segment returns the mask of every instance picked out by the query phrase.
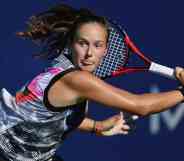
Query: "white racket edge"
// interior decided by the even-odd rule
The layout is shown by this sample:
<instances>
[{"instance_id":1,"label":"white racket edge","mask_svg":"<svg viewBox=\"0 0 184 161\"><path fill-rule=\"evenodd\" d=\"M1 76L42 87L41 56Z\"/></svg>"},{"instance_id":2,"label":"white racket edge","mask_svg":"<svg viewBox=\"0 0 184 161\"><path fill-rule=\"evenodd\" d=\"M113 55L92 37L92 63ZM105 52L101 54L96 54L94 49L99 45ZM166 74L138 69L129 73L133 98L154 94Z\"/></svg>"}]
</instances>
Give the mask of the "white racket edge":
<instances>
[{"instance_id":1,"label":"white racket edge","mask_svg":"<svg viewBox=\"0 0 184 161\"><path fill-rule=\"evenodd\" d=\"M149 71L155 73L166 77L172 79L176 79L174 69L160 64L153 62L151 62L151 64L149 68Z\"/></svg>"}]
</instances>

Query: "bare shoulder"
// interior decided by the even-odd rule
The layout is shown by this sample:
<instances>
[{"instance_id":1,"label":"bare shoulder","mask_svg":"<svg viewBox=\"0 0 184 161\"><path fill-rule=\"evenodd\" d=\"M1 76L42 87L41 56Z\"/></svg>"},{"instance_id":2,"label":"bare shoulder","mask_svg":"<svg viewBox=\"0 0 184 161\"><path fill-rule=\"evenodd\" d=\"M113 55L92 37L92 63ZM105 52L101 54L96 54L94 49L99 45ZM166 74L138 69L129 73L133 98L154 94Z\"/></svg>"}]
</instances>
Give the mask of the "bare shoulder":
<instances>
[{"instance_id":1,"label":"bare shoulder","mask_svg":"<svg viewBox=\"0 0 184 161\"><path fill-rule=\"evenodd\" d=\"M84 80L90 80L89 76L90 77L94 77L89 73L75 70L67 73L54 83L50 88L48 94L48 99L51 104L55 107L67 106L69 105L76 104L85 99L84 95L80 94L83 89ZM85 89L87 87L86 85Z\"/></svg>"},{"instance_id":2,"label":"bare shoulder","mask_svg":"<svg viewBox=\"0 0 184 161\"><path fill-rule=\"evenodd\" d=\"M82 71L78 70L79 71L74 71L69 73L59 80L61 81L67 85L73 87L71 88L79 89L80 87L80 90L85 89L89 89L91 87L97 86L99 84L104 84L104 81L98 78L92 74L86 71Z\"/></svg>"},{"instance_id":3,"label":"bare shoulder","mask_svg":"<svg viewBox=\"0 0 184 161\"><path fill-rule=\"evenodd\" d=\"M89 73L90 72L77 70L72 72L71 72L67 74L62 78L60 79L67 82L69 81L70 83L70 81L81 80L89 79L93 79L94 75L93 77L93 74Z\"/></svg>"}]
</instances>

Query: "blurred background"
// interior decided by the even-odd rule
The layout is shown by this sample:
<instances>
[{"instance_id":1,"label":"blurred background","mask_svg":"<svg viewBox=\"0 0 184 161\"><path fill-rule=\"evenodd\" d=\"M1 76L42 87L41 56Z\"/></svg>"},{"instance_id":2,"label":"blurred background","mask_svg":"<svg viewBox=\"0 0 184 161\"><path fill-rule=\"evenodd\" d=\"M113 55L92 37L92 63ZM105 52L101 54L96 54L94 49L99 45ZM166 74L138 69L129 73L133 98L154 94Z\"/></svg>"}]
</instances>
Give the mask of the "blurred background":
<instances>
[{"instance_id":1,"label":"blurred background","mask_svg":"<svg viewBox=\"0 0 184 161\"><path fill-rule=\"evenodd\" d=\"M43 69L45 62L34 60L31 56L39 50L34 44L29 41L25 41L16 37L15 32L25 30L26 22L30 16L45 10L58 3L65 3L77 8L86 7L92 10L98 14L113 18L123 25L127 31L129 35L144 53L152 58L157 62L171 67L182 66L184 57L183 52L184 23L182 22L184 13L183 4L179 1L169 0L171 1L161 0L138 0L140 1L130 0L126 1L122 0L112 1L114 0L90 0L40 0L18 1L2 0L0 14L0 71L1 75L0 84L1 88L5 87L13 94L28 80L32 78ZM182 161L183 155L183 139L184 125L182 125L184 116L184 103L175 108L162 113L145 118L137 121L137 127L135 131L126 136L98 137L91 134L76 132L71 135L59 149L57 153L62 156L67 161L79 160L84 161L133 161L137 160L142 161ZM117 78L106 80L110 83L116 86L136 93L165 91L176 88L177 83L171 80L149 73L138 73L126 75ZM119 112L95 103L91 101L89 110L89 114L93 119L101 120Z\"/></svg>"}]
</instances>

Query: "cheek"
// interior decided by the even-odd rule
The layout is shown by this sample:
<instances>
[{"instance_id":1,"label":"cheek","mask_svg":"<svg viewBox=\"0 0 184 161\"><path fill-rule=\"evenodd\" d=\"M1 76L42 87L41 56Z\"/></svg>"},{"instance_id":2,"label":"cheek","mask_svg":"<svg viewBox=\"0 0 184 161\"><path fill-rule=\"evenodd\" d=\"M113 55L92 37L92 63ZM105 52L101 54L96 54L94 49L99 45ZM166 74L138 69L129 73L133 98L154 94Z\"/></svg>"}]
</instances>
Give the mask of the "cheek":
<instances>
[{"instance_id":1,"label":"cheek","mask_svg":"<svg viewBox=\"0 0 184 161\"><path fill-rule=\"evenodd\" d=\"M80 60L78 59L81 59L83 56L83 50L82 52L81 48L77 47L74 46L72 49L73 60L74 58L75 62Z\"/></svg>"},{"instance_id":2,"label":"cheek","mask_svg":"<svg viewBox=\"0 0 184 161\"><path fill-rule=\"evenodd\" d=\"M97 53L97 55L98 59L102 59L106 54L106 49L101 49L103 50L99 50Z\"/></svg>"},{"instance_id":3,"label":"cheek","mask_svg":"<svg viewBox=\"0 0 184 161\"><path fill-rule=\"evenodd\" d=\"M84 53L84 50L80 47L76 45L74 45L72 50L73 54L77 59L83 57Z\"/></svg>"}]
</instances>

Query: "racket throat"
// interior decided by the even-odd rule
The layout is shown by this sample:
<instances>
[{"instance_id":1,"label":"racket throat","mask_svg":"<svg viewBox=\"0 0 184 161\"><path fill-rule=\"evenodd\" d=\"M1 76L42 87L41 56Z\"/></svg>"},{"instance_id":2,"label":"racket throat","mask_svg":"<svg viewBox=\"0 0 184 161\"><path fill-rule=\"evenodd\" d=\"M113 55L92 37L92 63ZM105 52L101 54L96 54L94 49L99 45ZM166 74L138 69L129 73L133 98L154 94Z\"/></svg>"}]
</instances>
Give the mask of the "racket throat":
<instances>
[{"instance_id":1,"label":"racket throat","mask_svg":"<svg viewBox=\"0 0 184 161\"><path fill-rule=\"evenodd\" d=\"M126 67L121 67L116 71L112 72L112 76L118 76L118 75L131 73L144 71L148 71L149 70L144 67L131 67L133 68L129 67L125 68Z\"/></svg>"}]
</instances>

